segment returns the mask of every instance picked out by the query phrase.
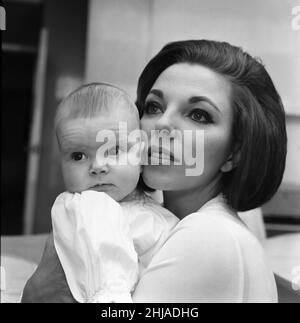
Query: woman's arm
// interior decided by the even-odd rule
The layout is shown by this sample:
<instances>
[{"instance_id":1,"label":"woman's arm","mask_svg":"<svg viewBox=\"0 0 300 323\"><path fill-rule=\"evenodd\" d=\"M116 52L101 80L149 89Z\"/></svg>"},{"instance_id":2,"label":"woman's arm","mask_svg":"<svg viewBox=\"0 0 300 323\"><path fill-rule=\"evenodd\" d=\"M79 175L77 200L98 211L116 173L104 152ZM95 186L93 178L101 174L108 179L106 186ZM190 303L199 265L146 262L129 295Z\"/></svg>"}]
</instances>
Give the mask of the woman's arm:
<instances>
[{"instance_id":1,"label":"woman's arm","mask_svg":"<svg viewBox=\"0 0 300 323\"><path fill-rule=\"evenodd\" d=\"M243 294L242 285L243 273L241 256L238 246L229 232L216 221L201 214L193 214L179 223L167 241L154 257L145 273L141 278L135 290L133 298L134 302L237 302L242 300ZM202 217L199 221L194 217Z\"/></svg>"},{"instance_id":2,"label":"woman's arm","mask_svg":"<svg viewBox=\"0 0 300 323\"><path fill-rule=\"evenodd\" d=\"M179 302L236 301L239 296L239 262L237 250L232 240L215 221L202 221L200 225L191 225L187 219L180 222L167 241L154 257L148 268L141 278L135 290L133 297L134 302ZM53 235L49 235L42 259L36 271L26 284L23 293L22 302L31 302L35 303L46 302L55 302L70 303L75 301L71 294L61 265L54 246Z\"/></svg>"},{"instance_id":3,"label":"woman's arm","mask_svg":"<svg viewBox=\"0 0 300 323\"><path fill-rule=\"evenodd\" d=\"M42 259L38 267L26 284L23 293L21 303L72 303L76 302L69 289L63 269L61 265L54 246L53 234L51 233L46 243Z\"/></svg>"},{"instance_id":4,"label":"woman's arm","mask_svg":"<svg viewBox=\"0 0 300 323\"><path fill-rule=\"evenodd\" d=\"M154 257L148 268L141 278L135 290L133 297L133 302L214 302L223 301L234 302L242 300L242 281L243 270L241 266L242 261L239 249L233 238L219 222L209 217L203 218L202 214L195 214L183 219L176 227L167 241ZM35 273L26 284L23 294L22 302L75 302L68 287L64 273L54 247L53 237L51 233L47 242L41 263ZM201 217L201 221L190 224L194 216Z\"/></svg>"}]
</instances>

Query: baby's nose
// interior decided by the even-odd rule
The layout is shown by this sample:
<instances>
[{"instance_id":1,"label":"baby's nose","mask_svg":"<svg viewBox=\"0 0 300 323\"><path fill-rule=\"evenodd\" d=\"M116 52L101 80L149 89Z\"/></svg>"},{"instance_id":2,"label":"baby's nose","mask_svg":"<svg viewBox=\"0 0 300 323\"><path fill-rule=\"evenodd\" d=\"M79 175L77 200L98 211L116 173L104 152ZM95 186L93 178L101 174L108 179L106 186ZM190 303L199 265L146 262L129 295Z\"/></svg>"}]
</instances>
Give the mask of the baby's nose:
<instances>
[{"instance_id":1,"label":"baby's nose","mask_svg":"<svg viewBox=\"0 0 300 323\"><path fill-rule=\"evenodd\" d=\"M106 174L108 171L108 167L107 163L97 161L97 158L95 158L95 159L91 165L89 172L90 175Z\"/></svg>"}]
</instances>

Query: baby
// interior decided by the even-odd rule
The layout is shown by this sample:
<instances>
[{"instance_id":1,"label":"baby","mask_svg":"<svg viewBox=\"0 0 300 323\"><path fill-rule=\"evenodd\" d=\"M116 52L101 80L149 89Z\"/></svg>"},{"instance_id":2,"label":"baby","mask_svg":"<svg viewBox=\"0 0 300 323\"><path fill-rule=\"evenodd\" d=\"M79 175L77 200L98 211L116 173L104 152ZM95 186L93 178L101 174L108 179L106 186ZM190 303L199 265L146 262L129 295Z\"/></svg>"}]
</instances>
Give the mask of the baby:
<instances>
[{"instance_id":1,"label":"baby","mask_svg":"<svg viewBox=\"0 0 300 323\"><path fill-rule=\"evenodd\" d=\"M55 129L60 151L62 170L66 191L58 196L52 208L52 223L55 247L66 276L67 281L74 298L79 302L132 302L131 295L140 276L147 267L152 258L161 247L178 221L174 215L162 207L143 191L138 184L142 167L140 162L144 143L136 136L128 136L132 132L139 133L139 115L135 105L124 91L111 85L100 83L93 83L81 87L69 95L58 107L55 122Z\"/></svg>"}]
</instances>

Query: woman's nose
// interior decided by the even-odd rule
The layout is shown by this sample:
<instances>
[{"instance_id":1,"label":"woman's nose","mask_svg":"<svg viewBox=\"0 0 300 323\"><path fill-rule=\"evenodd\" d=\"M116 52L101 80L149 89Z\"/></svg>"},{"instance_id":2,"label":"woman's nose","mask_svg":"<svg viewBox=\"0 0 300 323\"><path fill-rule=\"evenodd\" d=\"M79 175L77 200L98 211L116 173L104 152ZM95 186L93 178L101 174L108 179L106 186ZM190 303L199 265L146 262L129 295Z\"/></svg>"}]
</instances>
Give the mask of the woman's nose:
<instances>
[{"instance_id":1,"label":"woman's nose","mask_svg":"<svg viewBox=\"0 0 300 323\"><path fill-rule=\"evenodd\" d=\"M89 170L89 174L93 176L100 174L104 174L108 173L108 167L107 163L102 162L98 162L96 158L91 165Z\"/></svg>"},{"instance_id":2,"label":"woman's nose","mask_svg":"<svg viewBox=\"0 0 300 323\"><path fill-rule=\"evenodd\" d=\"M155 125L155 130L163 131L164 130L169 132L169 133L176 128L175 123L175 119L173 115L167 111L165 111L165 112L157 121Z\"/></svg>"}]
</instances>

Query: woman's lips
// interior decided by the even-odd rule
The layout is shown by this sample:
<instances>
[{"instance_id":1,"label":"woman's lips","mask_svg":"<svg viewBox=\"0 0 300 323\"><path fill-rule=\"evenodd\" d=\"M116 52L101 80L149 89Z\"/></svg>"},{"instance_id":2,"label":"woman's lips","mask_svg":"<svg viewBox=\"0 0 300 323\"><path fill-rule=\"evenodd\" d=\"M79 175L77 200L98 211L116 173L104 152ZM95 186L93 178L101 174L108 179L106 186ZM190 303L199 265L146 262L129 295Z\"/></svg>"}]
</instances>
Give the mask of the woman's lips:
<instances>
[{"instance_id":1,"label":"woman's lips","mask_svg":"<svg viewBox=\"0 0 300 323\"><path fill-rule=\"evenodd\" d=\"M148 150L149 164L152 164L154 160L155 161L159 161L161 162L163 161L174 162L175 160L173 153L163 147L151 146Z\"/></svg>"}]
</instances>

